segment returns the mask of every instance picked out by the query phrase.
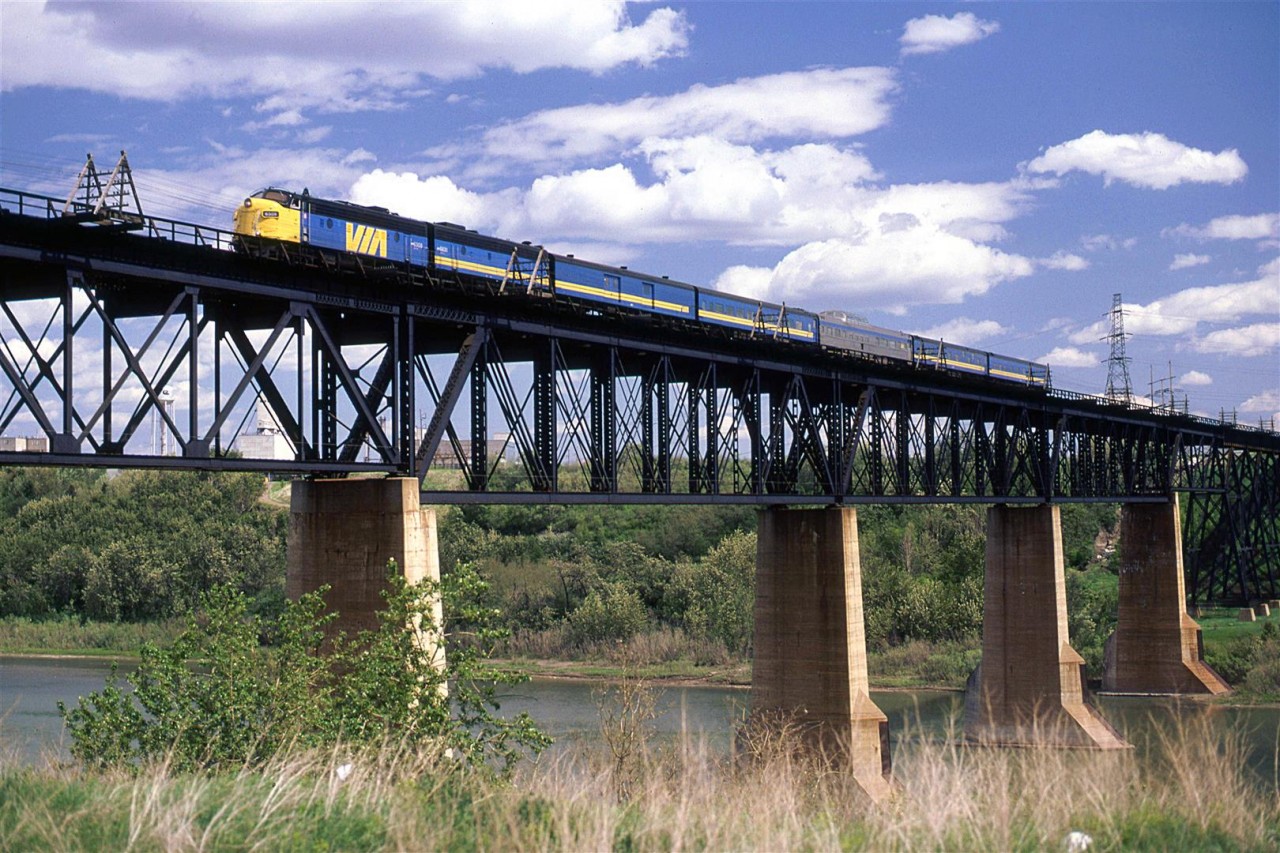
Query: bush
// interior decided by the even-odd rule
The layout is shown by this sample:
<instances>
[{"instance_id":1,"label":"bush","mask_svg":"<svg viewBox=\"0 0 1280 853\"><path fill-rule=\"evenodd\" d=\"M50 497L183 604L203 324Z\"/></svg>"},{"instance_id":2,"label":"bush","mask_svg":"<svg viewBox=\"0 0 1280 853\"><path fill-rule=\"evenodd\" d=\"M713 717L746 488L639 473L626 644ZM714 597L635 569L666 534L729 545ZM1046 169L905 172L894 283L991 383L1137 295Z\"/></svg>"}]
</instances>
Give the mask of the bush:
<instances>
[{"instance_id":1,"label":"bush","mask_svg":"<svg viewBox=\"0 0 1280 853\"><path fill-rule=\"evenodd\" d=\"M1087 673L1092 677L1101 677L1106 639L1114 631L1118 610L1118 578L1102 568L1096 567L1086 571L1066 570L1065 579L1069 633L1072 647L1085 659Z\"/></svg>"},{"instance_id":2,"label":"bush","mask_svg":"<svg viewBox=\"0 0 1280 853\"><path fill-rule=\"evenodd\" d=\"M393 574L378 628L350 640L338 636L328 654L321 652L325 624L334 617L322 614L322 590L287 603L274 621L248 615L248 598L231 587L218 587L205 596L203 613L189 615L186 629L170 647L144 646L139 667L128 679L133 692L122 690L114 671L103 690L81 700L74 710L59 704L72 740L71 753L84 764L100 767L134 766L163 759L176 769L258 767L285 747L315 747L337 743L431 742L452 749L476 766L495 760L508 770L526 749L538 751L549 742L524 714L510 721L492 717L494 685L518 680L487 667L483 659L498 636L486 625L485 616L465 603L481 582L464 567L453 572L454 587L444 593L447 607L469 626L470 642L450 652L448 666L440 666L435 652L408 625L433 633L431 600L440 592L434 583L409 586ZM263 633L275 638L274 648L259 646Z\"/></svg>"},{"instance_id":3,"label":"bush","mask_svg":"<svg viewBox=\"0 0 1280 853\"><path fill-rule=\"evenodd\" d=\"M569 631L573 642L581 647L597 644L624 642L628 641L646 626L648 619L647 611L639 597L634 591L617 582L603 582L598 588L591 591L583 602L569 617Z\"/></svg>"},{"instance_id":4,"label":"bush","mask_svg":"<svg viewBox=\"0 0 1280 853\"><path fill-rule=\"evenodd\" d=\"M1232 638L1223 643L1207 644L1205 648L1205 661L1209 666L1231 685L1240 685L1246 678L1253 666L1258 644L1258 637L1252 635Z\"/></svg>"},{"instance_id":5,"label":"bush","mask_svg":"<svg viewBox=\"0 0 1280 853\"><path fill-rule=\"evenodd\" d=\"M691 636L721 644L733 654L744 654L753 641L756 548L757 537L754 533L730 533L699 562L681 564L676 586L687 604L684 613L685 626Z\"/></svg>"}]
</instances>

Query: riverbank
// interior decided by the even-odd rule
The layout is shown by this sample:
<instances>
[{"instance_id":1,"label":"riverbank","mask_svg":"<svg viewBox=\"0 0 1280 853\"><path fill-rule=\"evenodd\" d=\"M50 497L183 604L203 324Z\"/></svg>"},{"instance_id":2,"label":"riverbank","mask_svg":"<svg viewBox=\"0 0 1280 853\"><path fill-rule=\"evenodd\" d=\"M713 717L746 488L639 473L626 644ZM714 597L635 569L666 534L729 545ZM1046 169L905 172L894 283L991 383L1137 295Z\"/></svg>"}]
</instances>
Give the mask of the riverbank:
<instances>
[{"instance_id":1,"label":"riverbank","mask_svg":"<svg viewBox=\"0 0 1280 853\"><path fill-rule=\"evenodd\" d=\"M262 765L228 773L174 773L159 765L131 773L91 771L67 766L23 767L0 763L0 836L12 849L290 849L431 850L918 849L1064 849L1070 833L1087 834L1096 849L1190 849L1273 850L1280 841L1280 802L1248 777L1239 742L1191 722L1136 750L1109 752L969 749L955 742L905 732L895 743L893 800L879 805L866 800L843 774L820 773L787 748L763 748L754 762L743 762L692 737L636 749L621 772L605 747L585 745L521 767L510 782L467 770L443 755L399 750L291 752Z\"/></svg>"},{"instance_id":2,"label":"riverbank","mask_svg":"<svg viewBox=\"0 0 1280 853\"><path fill-rule=\"evenodd\" d=\"M183 630L183 620L143 623L86 622L70 617L45 621L10 617L0 620L0 655L76 657L136 661L138 650L147 642L166 646ZM699 684L749 687L752 671L749 659L701 663L686 657L659 660L624 649L603 649L572 660L516 655L500 658L497 664L505 670L535 677L612 680L634 675L672 685ZM1231 704L1275 704L1280 698L1280 613L1252 623L1237 621L1229 610L1207 612L1201 619L1207 661L1235 686L1235 693L1216 701ZM962 641L940 642L913 641L868 653L869 676L872 689L961 689L982 655L978 638ZM643 634L634 645L644 649Z\"/></svg>"},{"instance_id":3,"label":"riverbank","mask_svg":"<svg viewBox=\"0 0 1280 853\"><path fill-rule=\"evenodd\" d=\"M136 660L140 648L147 643L167 645L173 642L182 631L185 623L181 619L147 622L106 622L67 617L37 620L13 616L0 619L0 655L114 658L122 660Z\"/></svg>"}]
</instances>

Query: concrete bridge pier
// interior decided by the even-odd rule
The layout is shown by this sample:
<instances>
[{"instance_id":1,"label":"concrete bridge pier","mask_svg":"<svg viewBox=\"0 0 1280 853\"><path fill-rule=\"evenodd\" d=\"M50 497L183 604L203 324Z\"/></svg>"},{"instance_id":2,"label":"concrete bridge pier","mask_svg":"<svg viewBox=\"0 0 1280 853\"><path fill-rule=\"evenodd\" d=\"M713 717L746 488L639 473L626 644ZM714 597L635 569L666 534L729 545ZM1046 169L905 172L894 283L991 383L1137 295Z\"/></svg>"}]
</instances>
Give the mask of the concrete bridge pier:
<instances>
[{"instance_id":1,"label":"concrete bridge pier","mask_svg":"<svg viewBox=\"0 0 1280 853\"><path fill-rule=\"evenodd\" d=\"M392 559L409 584L428 579L439 582L440 576L435 509L419 507L419 482L416 478L297 480L292 482L290 522L287 547L286 595L294 599L327 583L331 588L326 595L327 610L339 613L329 631L344 631L349 636L378 626L377 612L384 607L383 591L387 589L387 564ZM429 650L438 667L444 666L444 650L434 633L419 631L419 641ZM438 594L433 603L433 617L437 630L442 626L442 604Z\"/></svg>"},{"instance_id":2,"label":"concrete bridge pier","mask_svg":"<svg viewBox=\"0 0 1280 853\"><path fill-rule=\"evenodd\" d=\"M968 740L991 745L1033 745L1115 749L1128 745L1085 699L1081 658L1069 642L1059 507L1050 504L1021 509L999 504L988 510L982 662L966 699L965 734Z\"/></svg>"},{"instance_id":3,"label":"concrete bridge pier","mask_svg":"<svg viewBox=\"0 0 1280 853\"><path fill-rule=\"evenodd\" d=\"M834 763L844 765L872 798L880 801L890 793L887 716L869 698L856 511L852 508L796 509L769 508L759 513L751 710L756 720L784 719L796 726L807 746Z\"/></svg>"},{"instance_id":4,"label":"concrete bridge pier","mask_svg":"<svg viewBox=\"0 0 1280 853\"><path fill-rule=\"evenodd\" d=\"M1225 681L1204 662L1200 626L1187 612L1179 510L1176 496L1168 504L1125 504L1121 511L1118 622L1109 646L1103 682L1105 690L1126 692L1218 695L1230 691Z\"/></svg>"}]
</instances>

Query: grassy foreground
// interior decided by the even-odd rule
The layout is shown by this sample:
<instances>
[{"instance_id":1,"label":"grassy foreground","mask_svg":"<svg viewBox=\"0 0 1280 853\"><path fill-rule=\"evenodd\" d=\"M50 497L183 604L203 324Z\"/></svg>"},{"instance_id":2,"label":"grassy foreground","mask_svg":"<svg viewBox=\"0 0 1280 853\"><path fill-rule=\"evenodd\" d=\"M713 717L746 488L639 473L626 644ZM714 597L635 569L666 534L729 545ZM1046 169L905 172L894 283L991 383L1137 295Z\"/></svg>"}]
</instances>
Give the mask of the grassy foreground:
<instances>
[{"instance_id":1,"label":"grassy foreground","mask_svg":"<svg viewBox=\"0 0 1280 853\"><path fill-rule=\"evenodd\" d=\"M687 739L657 751L641 747L624 766L600 750L563 751L526 767L509 783L464 770L445 757L387 748L364 752L282 753L263 768L219 775L175 774L158 765L135 774L89 772L62 767L0 766L0 848L75 850L333 849L356 850L676 850L680 849L999 850L1066 849L1066 836L1076 830L1092 836L1092 850L1273 850L1280 841L1280 807L1274 787L1246 775L1240 742L1216 739L1208 725L1193 723L1136 749L1111 754L1078 751L978 749L904 736L895 750L896 795L889 803L871 804L844 775L816 770L783 748L765 748L753 763L717 753ZM621 800L619 772L627 775Z\"/></svg>"}]
</instances>

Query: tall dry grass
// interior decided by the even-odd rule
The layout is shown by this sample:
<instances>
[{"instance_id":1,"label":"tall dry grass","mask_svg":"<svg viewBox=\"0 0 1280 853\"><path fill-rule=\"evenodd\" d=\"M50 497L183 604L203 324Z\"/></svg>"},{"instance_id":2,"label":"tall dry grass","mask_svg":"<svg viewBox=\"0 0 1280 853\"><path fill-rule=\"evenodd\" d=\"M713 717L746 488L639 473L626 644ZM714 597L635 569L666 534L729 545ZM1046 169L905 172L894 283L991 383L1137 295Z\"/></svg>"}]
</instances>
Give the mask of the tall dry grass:
<instances>
[{"instance_id":1,"label":"tall dry grass","mask_svg":"<svg viewBox=\"0 0 1280 853\"><path fill-rule=\"evenodd\" d=\"M604 748L562 749L504 781L467 771L443 754L388 747L365 751L293 752L262 768L221 776L177 775L158 765L138 774L85 774L65 767L0 769L0 848L178 850L256 849L527 850L840 850L1064 850L1068 832L1086 831L1097 849L1274 849L1280 839L1280 806L1274 784L1248 775L1242 738L1217 734L1206 720L1195 720L1166 729L1134 750L1104 753L1075 750L978 748L912 731L898 738L895 750L895 795L887 802L872 804L845 775L811 763L781 739L748 761L688 737L643 749L620 801L611 757Z\"/></svg>"}]
</instances>

